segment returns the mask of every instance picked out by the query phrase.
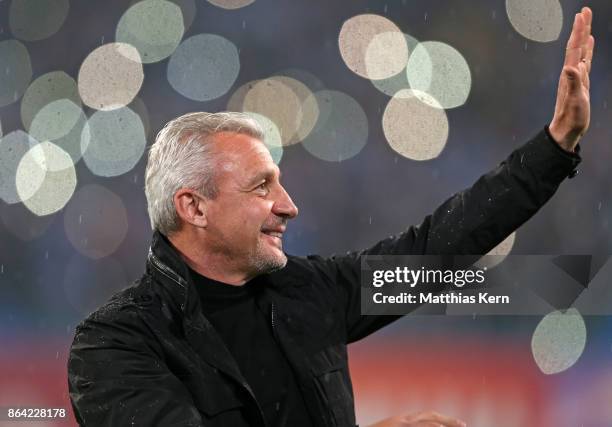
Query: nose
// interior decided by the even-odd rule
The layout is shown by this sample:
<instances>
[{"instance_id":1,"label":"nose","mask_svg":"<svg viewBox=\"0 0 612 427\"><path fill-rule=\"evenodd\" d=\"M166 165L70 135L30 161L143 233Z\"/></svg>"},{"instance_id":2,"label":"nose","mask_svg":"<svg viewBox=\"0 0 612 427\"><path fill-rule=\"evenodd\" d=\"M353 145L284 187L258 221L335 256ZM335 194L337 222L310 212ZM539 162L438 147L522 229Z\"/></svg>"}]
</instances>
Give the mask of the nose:
<instances>
[{"instance_id":1,"label":"nose","mask_svg":"<svg viewBox=\"0 0 612 427\"><path fill-rule=\"evenodd\" d=\"M287 192L282 185L278 185L279 190L273 206L271 211L276 215L289 219L295 218L298 214L298 209Z\"/></svg>"}]
</instances>

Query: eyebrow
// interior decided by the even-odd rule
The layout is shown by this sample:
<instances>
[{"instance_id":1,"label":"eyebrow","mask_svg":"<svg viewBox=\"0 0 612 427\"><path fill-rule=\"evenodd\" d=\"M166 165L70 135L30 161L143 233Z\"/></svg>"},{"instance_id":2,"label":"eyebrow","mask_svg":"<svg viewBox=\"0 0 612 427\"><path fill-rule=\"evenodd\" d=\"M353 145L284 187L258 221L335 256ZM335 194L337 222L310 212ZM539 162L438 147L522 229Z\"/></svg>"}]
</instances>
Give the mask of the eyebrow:
<instances>
[{"instance_id":1,"label":"eyebrow","mask_svg":"<svg viewBox=\"0 0 612 427\"><path fill-rule=\"evenodd\" d=\"M278 170L279 178L279 180L282 174L280 170L271 168L266 170L259 173L249 181L249 187L254 185L260 182L261 181L266 180L274 176L276 171L277 170Z\"/></svg>"}]
</instances>

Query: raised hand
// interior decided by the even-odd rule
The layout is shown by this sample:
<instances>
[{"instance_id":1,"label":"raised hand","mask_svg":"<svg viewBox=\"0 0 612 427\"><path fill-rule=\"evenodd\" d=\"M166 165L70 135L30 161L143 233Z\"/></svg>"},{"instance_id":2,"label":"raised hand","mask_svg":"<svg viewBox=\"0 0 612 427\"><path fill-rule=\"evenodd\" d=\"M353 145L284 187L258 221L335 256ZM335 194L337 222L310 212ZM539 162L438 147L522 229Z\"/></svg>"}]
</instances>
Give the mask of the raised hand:
<instances>
[{"instance_id":1,"label":"raised hand","mask_svg":"<svg viewBox=\"0 0 612 427\"><path fill-rule=\"evenodd\" d=\"M584 6L580 13L576 14L572 30L567 45L564 64L560 77L554 115L549 128L552 137L565 150L573 152L581 137L589 127L590 117L590 97L589 93L590 83L589 76L595 41L591 34L592 12L590 8Z\"/></svg>"}]
</instances>

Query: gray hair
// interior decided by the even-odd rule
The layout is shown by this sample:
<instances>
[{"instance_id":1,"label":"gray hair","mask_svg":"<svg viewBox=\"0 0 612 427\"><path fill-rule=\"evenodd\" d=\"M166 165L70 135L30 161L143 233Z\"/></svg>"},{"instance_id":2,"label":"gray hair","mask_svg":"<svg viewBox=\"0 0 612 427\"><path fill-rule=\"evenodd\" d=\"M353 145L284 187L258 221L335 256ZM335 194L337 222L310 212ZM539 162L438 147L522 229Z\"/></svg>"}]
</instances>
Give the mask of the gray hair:
<instances>
[{"instance_id":1,"label":"gray hair","mask_svg":"<svg viewBox=\"0 0 612 427\"><path fill-rule=\"evenodd\" d=\"M188 188L201 192L205 197L214 198L218 195L215 180L215 171L216 161L212 154L210 136L220 132L234 132L248 135L263 141L263 130L254 118L245 113L229 112L210 113L202 112L194 112L179 117L167 123L159 133L149 151L145 174L145 191L152 230L159 230L164 235L168 236L180 229L180 221L174 205L173 196L180 188Z\"/></svg>"}]
</instances>

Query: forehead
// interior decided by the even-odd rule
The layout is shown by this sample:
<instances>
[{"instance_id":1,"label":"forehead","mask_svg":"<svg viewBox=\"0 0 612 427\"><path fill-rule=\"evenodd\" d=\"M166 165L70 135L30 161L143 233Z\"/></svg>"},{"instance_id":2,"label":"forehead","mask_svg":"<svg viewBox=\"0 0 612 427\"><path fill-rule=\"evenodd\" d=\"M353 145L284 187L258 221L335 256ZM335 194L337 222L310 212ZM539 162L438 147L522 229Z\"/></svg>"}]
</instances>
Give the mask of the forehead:
<instances>
[{"instance_id":1,"label":"forehead","mask_svg":"<svg viewBox=\"0 0 612 427\"><path fill-rule=\"evenodd\" d=\"M217 173L245 174L247 175L259 173L266 170L275 171L277 167L272 158L269 151L260 139L244 134L232 132L219 132L213 136L212 142L214 155L218 157L219 163Z\"/></svg>"}]
</instances>

